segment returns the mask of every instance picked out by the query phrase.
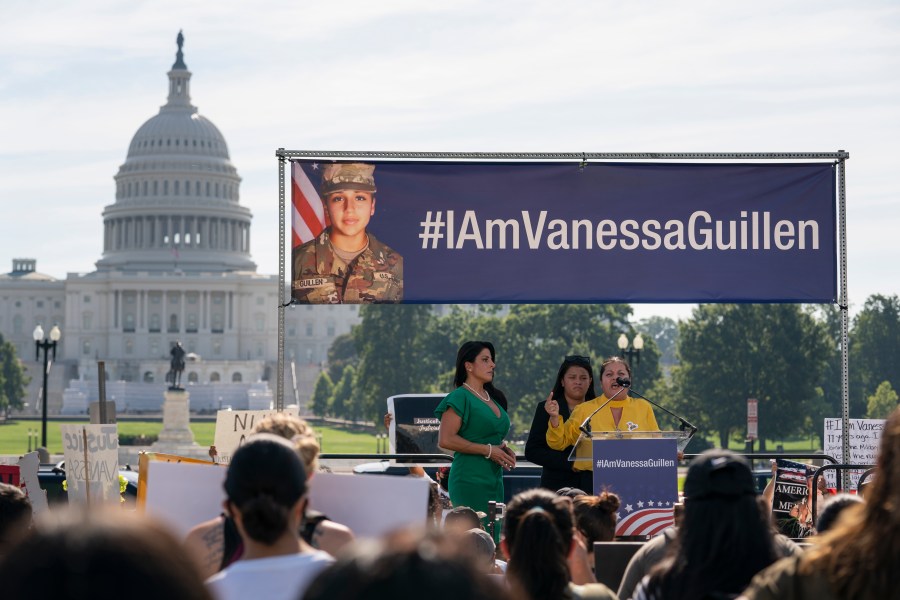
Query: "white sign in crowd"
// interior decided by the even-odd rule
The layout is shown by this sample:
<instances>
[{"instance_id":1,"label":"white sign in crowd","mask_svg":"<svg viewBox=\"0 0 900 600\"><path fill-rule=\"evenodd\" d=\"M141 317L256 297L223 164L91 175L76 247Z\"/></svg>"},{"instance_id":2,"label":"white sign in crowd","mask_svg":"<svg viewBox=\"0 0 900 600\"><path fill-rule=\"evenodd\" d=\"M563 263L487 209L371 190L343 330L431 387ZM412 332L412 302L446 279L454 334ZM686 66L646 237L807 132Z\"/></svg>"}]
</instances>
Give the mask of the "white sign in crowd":
<instances>
[{"instance_id":1,"label":"white sign in crowd","mask_svg":"<svg viewBox=\"0 0 900 600\"><path fill-rule=\"evenodd\" d=\"M885 423L885 419L849 419L850 433L850 464L875 465L877 453ZM834 457L840 462L843 450L842 418L826 418L824 424L824 453ZM850 470L851 490L856 490L859 479L864 470ZM829 487L836 487L835 472L831 470L825 472Z\"/></svg>"}]
</instances>

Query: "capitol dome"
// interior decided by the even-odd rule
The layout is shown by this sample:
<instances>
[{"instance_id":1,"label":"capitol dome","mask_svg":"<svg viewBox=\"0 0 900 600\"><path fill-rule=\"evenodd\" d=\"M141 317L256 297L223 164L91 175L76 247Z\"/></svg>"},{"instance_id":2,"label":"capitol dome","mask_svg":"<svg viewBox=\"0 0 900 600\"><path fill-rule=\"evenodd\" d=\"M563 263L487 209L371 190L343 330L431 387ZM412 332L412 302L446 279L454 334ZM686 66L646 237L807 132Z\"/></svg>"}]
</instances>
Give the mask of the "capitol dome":
<instances>
[{"instance_id":1,"label":"capitol dome","mask_svg":"<svg viewBox=\"0 0 900 600\"><path fill-rule=\"evenodd\" d=\"M249 255L251 212L239 204L240 177L230 159L226 141L217 127L191 104L190 91L191 73L184 62L183 51L184 36L179 32L176 60L168 74L168 99L158 113L143 124L132 138L125 161L116 175L116 202L104 208L104 252L97 264L97 270L209 272L254 271L256 267Z\"/></svg>"}]
</instances>

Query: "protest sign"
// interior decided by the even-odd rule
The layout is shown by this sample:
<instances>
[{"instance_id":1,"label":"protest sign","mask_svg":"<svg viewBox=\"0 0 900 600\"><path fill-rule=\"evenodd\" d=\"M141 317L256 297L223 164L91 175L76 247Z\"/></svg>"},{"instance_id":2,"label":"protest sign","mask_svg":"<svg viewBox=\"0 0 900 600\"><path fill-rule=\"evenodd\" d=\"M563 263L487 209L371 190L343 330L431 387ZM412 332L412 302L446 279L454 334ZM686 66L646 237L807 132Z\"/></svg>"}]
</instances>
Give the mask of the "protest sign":
<instances>
[{"instance_id":1,"label":"protest sign","mask_svg":"<svg viewBox=\"0 0 900 600\"><path fill-rule=\"evenodd\" d=\"M387 401L388 411L392 416L389 432L392 453L405 454L439 454L444 452L438 445L438 434L440 422L434 415L434 411L446 394L402 394L389 397Z\"/></svg>"},{"instance_id":2,"label":"protest sign","mask_svg":"<svg viewBox=\"0 0 900 600\"><path fill-rule=\"evenodd\" d=\"M813 472L808 465L784 459L776 459L777 467L772 508L774 520L780 532L789 537L794 538L806 537L810 532L809 525L811 521L809 498L811 489L808 477Z\"/></svg>"},{"instance_id":3,"label":"protest sign","mask_svg":"<svg viewBox=\"0 0 900 600\"><path fill-rule=\"evenodd\" d=\"M279 412L275 410L219 410L217 416L214 443L217 453L215 461L224 464L228 464L235 450L243 444L246 438L253 430L256 423L269 416ZM290 407L280 411L294 417L298 416L298 407Z\"/></svg>"},{"instance_id":4,"label":"protest sign","mask_svg":"<svg viewBox=\"0 0 900 600\"><path fill-rule=\"evenodd\" d=\"M878 450L885 421L885 419L849 419L850 439L850 464L875 465ZM824 422L824 453L838 458L842 456L843 444L842 419L838 418L826 418ZM856 490L859 478L866 469L854 470L849 470L850 480L850 490ZM825 471L829 487L836 487L835 471Z\"/></svg>"},{"instance_id":5,"label":"protest sign","mask_svg":"<svg viewBox=\"0 0 900 600\"><path fill-rule=\"evenodd\" d=\"M120 493L118 474L118 441L117 426L113 424L80 425L61 425L65 461L68 498L70 503L84 504L120 502Z\"/></svg>"},{"instance_id":6,"label":"protest sign","mask_svg":"<svg viewBox=\"0 0 900 600\"><path fill-rule=\"evenodd\" d=\"M429 482L426 478L370 475L356 475L329 473L317 473L310 490L310 505L312 509L325 512L331 520L348 526L358 538L377 537L397 529L407 527L425 527L428 511Z\"/></svg>"},{"instance_id":7,"label":"protest sign","mask_svg":"<svg viewBox=\"0 0 900 600\"><path fill-rule=\"evenodd\" d=\"M146 513L165 522L178 537L184 538L193 526L213 518L222 513L225 496L223 485L227 470L211 462L192 461L172 462L151 459L146 462L147 474L143 509Z\"/></svg>"},{"instance_id":8,"label":"protest sign","mask_svg":"<svg viewBox=\"0 0 900 600\"><path fill-rule=\"evenodd\" d=\"M33 514L39 515L49 510L48 502L46 493L40 486L38 476L38 471L40 462L38 452L34 451L26 454L19 459L18 464L20 470L21 482L24 489L32 505Z\"/></svg>"}]
</instances>

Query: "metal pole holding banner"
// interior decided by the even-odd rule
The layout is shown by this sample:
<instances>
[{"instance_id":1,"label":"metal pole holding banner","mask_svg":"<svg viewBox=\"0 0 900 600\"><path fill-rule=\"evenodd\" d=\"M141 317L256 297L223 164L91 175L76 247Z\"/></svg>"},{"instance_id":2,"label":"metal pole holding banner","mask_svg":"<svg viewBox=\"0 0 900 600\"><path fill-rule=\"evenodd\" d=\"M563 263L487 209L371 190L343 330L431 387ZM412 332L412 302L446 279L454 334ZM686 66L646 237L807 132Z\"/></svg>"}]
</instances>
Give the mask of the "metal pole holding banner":
<instances>
[{"instance_id":1,"label":"metal pole holding banner","mask_svg":"<svg viewBox=\"0 0 900 600\"><path fill-rule=\"evenodd\" d=\"M283 148L279 149L276 154L279 177L278 181L279 197L279 238L278 311L278 347L275 406L277 411L284 411L284 361L285 357L284 344L285 306L290 303L290 299L285 296L285 279L286 275L285 262L285 246L286 242L285 233L286 229L285 224L285 177L284 168L286 160Z\"/></svg>"},{"instance_id":2,"label":"metal pole holding banner","mask_svg":"<svg viewBox=\"0 0 900 600\"><path fill-rule=\"evenodd\" d=\"M849 311L847 269L846 212L845 179L845 159L841 158L837 163L838 179L838 209L840 280L840 287L838 303L841 313L841 380L842 418L842 462L846 464L851 462L850 451L849 396ZM849 472L842 470L842 481L844 489L849 489Z\"/></svg>"}]
</instances>

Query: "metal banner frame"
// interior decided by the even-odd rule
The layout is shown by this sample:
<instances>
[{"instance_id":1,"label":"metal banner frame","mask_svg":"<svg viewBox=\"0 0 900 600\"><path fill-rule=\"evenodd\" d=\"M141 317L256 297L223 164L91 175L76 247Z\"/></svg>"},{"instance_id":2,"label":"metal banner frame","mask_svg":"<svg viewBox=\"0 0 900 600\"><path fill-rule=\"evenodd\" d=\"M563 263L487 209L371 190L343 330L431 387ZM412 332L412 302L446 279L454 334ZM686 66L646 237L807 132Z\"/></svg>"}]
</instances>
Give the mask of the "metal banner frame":
<instances>
[{"instance_id":1,"label":"metal banner frame","mask_svg":"<svg viewBox=\"0 0 900 600\"><path fill-rule=\"evenodd\" d=\"M789 161L832 161L837 168L838 192L839 284L838 306L841 312L841 383L843 446L843 462L849 462L849 375L848 352L849 330L849 304L847 293L846 197L845 170L849 152L842 150L835 152L690 152L601 153L569 152L560 153L418 152L364 151L302 151L279 148L275 152L278 170L279 212L279 291L278 320L278 355L276 395L276 410L284 410L284 341L285 309L291 302L286 279L286 164L291 158L354 160L406 160L417 161L446 160L473 161L574 162L583 165L592 162L621 161L670 161L674 162L764 160Z\"/></svg>"}]
</instances>

